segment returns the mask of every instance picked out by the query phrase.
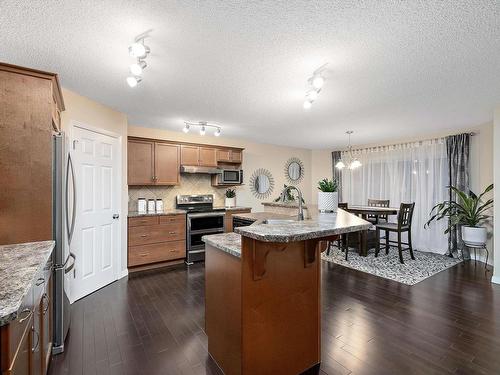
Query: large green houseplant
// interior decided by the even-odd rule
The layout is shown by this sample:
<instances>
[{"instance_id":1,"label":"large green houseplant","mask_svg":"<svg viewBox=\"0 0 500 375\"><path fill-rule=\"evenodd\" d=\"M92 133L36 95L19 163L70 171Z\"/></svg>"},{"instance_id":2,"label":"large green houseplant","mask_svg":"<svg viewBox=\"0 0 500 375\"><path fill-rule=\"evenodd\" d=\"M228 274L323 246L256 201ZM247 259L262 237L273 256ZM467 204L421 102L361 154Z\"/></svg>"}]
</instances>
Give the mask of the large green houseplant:
<instances>
[{"instance_id":1,"label":"large green houseplant","mask_svg":"<svg viewBox=\"0 0 500 375\"><path fill-rule=\"evenodd\" d=\"M491 216L487 213L493 204L493 198L483 201L483 197L493 189L493 184L491 184L478 196L471 191L467 194L454 187L450 187L452 191L456 194L457 201L449 200L440 203L434 206L431 211L429 220L425 223L424 227L428 227L433 221L438 221L448 217L449 225L444 233L447 234L455 225L462 225L462 241L470 243L485 244L487 236L486 228L480 225Z\"/></svg>"}]
</instances>

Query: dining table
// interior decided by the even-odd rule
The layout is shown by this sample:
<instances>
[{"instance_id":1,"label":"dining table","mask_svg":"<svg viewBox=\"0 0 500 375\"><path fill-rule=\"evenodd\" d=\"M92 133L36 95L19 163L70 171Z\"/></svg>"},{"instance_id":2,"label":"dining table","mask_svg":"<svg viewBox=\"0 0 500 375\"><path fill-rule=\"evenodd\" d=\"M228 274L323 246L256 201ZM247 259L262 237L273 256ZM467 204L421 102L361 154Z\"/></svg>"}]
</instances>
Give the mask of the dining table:
<instances>
[{"instance_id":1,"label":"dining table","mask_svg":"<svg viewBox=\"0 0 500 375\"><path fill-rule=\"evenodd\" d=\"M399 211L399 208L391 207L385 207L362 205L348 205L346 211L359 216L366 220L370 216L377 217L382 216L386 216L397 215ZM367 256L368 252L368 230L361 230L360 233L360 238L359 255L363 256Z\"/></svg>"}]
</instances>

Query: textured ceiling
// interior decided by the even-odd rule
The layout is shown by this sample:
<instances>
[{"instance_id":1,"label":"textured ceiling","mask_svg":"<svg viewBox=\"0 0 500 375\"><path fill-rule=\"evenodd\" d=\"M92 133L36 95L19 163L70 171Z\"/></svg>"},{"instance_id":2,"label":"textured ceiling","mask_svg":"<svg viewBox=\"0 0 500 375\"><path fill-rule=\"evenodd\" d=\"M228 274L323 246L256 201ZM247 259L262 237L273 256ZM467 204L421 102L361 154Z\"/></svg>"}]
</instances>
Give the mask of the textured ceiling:
<instances>
[{"instance_id":1,"label":"textured ceiling","mask_svg":"<svg viewBox=\"0 0 500 375\"><path fill-rule=\"evenodd\" d=\"M270 143L312 148L330 148L346 144L346 129L354 129L353 143L362 144L414 136L475 125L492 120L494 106L500 104L500 3L496 1L248 1L94 1L48 1L0 0L0 61L58 72L63 86L128 114L130 124L180 130L184 119L216 121L223 126L223 136L244 138ZM152 50L142 84L131 90L125 82L131 60L126 50L135 35L153 28L148 44ZM313 70L325 62L329 63L327 82L312 109L306 113L302 107L306 81Z\"/></svg>"}]
</instances>

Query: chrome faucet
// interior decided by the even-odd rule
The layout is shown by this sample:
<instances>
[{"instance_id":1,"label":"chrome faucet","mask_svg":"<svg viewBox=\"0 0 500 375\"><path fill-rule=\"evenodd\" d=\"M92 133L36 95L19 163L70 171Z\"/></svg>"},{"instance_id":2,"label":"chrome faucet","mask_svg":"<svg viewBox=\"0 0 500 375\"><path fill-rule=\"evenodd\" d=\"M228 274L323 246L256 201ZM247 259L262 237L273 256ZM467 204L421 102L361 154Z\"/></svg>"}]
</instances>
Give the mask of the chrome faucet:
<instances>
[{"instance_id":1,"label":"chrome faucet","mask_svg":"<svg viewBox=\"0 0 500 375\"><path fill-rule=\"evenodd\" d=\"M297 187L290 185L284 188L280 196L281 201L285 203L285 199L288 192L289 191L293 189L297 191L298 195L299 206L298 207L298 221L302 221L304 220L303 207L303 200L301 191Z\"/></svg>"}]
</instances>

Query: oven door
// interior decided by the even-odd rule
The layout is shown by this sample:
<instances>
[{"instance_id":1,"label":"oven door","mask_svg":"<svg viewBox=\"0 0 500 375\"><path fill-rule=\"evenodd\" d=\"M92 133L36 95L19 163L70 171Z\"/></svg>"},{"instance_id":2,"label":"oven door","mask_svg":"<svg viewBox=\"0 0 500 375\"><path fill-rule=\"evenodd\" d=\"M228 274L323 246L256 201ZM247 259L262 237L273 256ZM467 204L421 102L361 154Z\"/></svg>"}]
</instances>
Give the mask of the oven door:
<instances>
[{"instance_id":1,"label":"oven door","mask_svg":"<svg viewBox=\"0 0 500 375\"><path fill-rule=\"evenodd\" d=\"M205 244L201 239L205 235L220 233L224 233L224 223L225 213L218 212L220 213L206 213L188 214L187 219L187 246L186 263L190 265L198 261L204 261L205 257Z\"/></svg>"},{"instance_id":2,"label":"oven door","mask_svg":"<svg viewBox=\"0 0 500 375\"><path fill-rule=\"evenodd\" d=\"M242 171L240 170L235 170L227 169L222 171L222 182L225 184L238 184L242 183Z\"/></svg>"}]
</instances>

